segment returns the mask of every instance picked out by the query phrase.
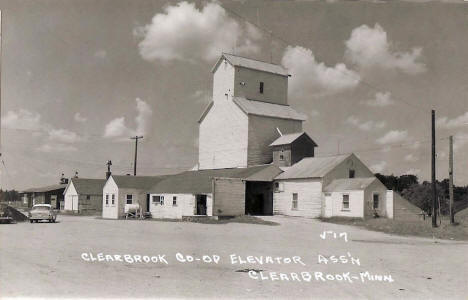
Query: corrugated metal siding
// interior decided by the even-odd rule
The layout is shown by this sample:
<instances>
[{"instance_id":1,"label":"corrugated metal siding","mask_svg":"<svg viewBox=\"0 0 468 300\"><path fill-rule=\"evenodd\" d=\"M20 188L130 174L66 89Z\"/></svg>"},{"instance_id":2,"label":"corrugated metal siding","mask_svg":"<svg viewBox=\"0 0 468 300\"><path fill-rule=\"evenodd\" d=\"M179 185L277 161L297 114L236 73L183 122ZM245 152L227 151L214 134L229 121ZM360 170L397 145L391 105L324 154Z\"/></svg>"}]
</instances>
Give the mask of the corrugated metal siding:
<instances>
[{"instance_id":1,"label":"corrugated metal siding","mask_svg":"<svg viewBox=\"0 0 468 300\"><path fill-rule=\"evenodd\" d=\"M287 105L288 77L278 75L250 69L242 68L237 68L235 74L234 97L239 97L278 104ZM260 82L264 83L263 93L260 93L259 88Z\"/></svg>"},{"instance_id":2,"label":"corrugated metal siding","mask_svg":"<svg viewBox=\"0 0 468 300\"><path fill-rule=\"evenodd\" d=\"M295 120L299 121L303 121L307 120L307 116L294 110L291 106L287 105L274 104L260 101L251 100L241 97L236 97L232 100L237 105L247 114L269 117L287 119Z\"/></svg>"},{"instance_id":3,"label":"corrugated metal siding","mask_svg":"<svg viewBox=\"0 0 468 300\"><path fill-rule=\"evenodd\" d=\"M245 182L239 179L216 178L214 182L214 194L213 215L222 216L236 216L245 214Z\"/></svg>"},{"instance_id":4,"label":"corrugated metal siding","mask_svg":"<svg viewBox=\"0 0 468 300\"><path fill-rule=\"evenodd\" d=\"M279 128L282 133L288 133L302 131L302 121L264 117L251 115L249 116L248 131L248 159L247 161L248 165L253 165L271 163L273 160L271 148L269 146L279 135L276 128Z\"/></svg>"},{"instance_id":5,"label":"corrugated metal siding","mask_svg":"<svg viewBox=\"0 0 468 300\"><path fill-rule=\"evenodd\" d=\"M322 182L318 179L314 179L302 180L299 179L295 180L279 181L283 186L283 192L273 192L273 213L292 216L296 216L313 217L313 218L320 217L322 212ZM293 192L298 194L298 207L296 211L292 209Z\"/></svg>"}]
</instances>

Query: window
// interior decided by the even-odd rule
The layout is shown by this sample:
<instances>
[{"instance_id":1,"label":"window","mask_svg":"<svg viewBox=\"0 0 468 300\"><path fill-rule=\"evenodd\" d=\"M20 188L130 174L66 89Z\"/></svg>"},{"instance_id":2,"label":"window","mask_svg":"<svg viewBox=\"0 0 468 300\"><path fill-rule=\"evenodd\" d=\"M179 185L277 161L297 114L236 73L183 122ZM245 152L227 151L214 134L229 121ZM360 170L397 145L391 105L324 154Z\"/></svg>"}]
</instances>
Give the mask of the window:
<instances>
[{"instance_id":1,"label":"window","mask_svg":"<svg viewBox=\"0 0 468 300\"><path fill-rule=\"evenodd\" d=\"M297 193L293 193L292 196L292 210L297 210L298 206L298 195Z\"/></svg>"},{"instance_id":2,"label":"window","mask_svg":"<svg viewBox=\"0 0 468 300\"><path fill-rule=\"evenodd\" d=\"M264 82L260 82L259 89L260 94L263 94L264 90Z\"/></svg>"},{"instance_id":3,"label":"window","mask_svg":"<svg viewBox=\"0 0 468 300\"><path fill-rule=\"evenodd\" d=\"M173 196L173 206L177 206L177 197L175 196Z\"/></svg>"},{"instance_id":4,"label":"window","mask_svg":"<svg viewBox=\"0 0 468 300\"><path fill-rule=\"evenodd\" d=\"M375 193L374 195L373 193L373 209L378 209L379 205L379 194Z\"/></svg>"},{"instance_id":5,"label":"window","mask_svg":"<svg viewBox=\"0 0 468 300\"><path fill-rule=\"evenodd\" d=\"M90 195L86 195L86 200L90 200Z\"/></svg>"},{"instance_id":6,"label":"window","mask_svg":"<svg viewBox=\"0 0 468 300\"><path fill-rule=\"evenodd\" d=\"M155 205L156 204L164 205L164 196L159 196L153 195L152 197L152 201Z\"/></svg>"},{"instance_id":7,"label":"window","mask_svg":"<svg viewBox=\"0 0 468 300\"><path fill-rule=\"evenodd\" d=\"M345 210L349 210L349 195L347 194L343 194L342 209Z\"/></svg>"},{"instance_id":8,"label":"window","mask_svg":"<svg viewBox=\"0 0 468 300\"><path fill-rule=\"evenodd\" d=\"M112 205L116 204L115 203L115 194L112 194Z\"/></svg>"},{"instance_id":9,"label":"window","mask_svg":"<svg viewBox=\"0 0 468 300\"><path fill-rule=\"evenodd\" d=\"M355 178L355 170L351 169L349 171L349 178Z\"/></svg>"},{"instance_id":10,"label":"window","mask_svg":"<svg viewBox=\"0 0 468 300\"><path fill-rule=\"evenodd\" d=\"M106 205L110 204L109 203L109 194L106 194L105 199Z\"/></svg>"},{"instance_id":11,"label":"window","mask_svg":"<svg viewBox=\"0 0 468 300\"><path fill-rule=\"evenodd\" d=\"M126 197L126 204L132 204L133 202L133 195L131 194L127 194Z\"/></svg>"},{"instance_id":12,"label":"window","mask_svg":"<svg viewBox=\"0 0 468 300\"><path fill-rule=\"evenodd\" d=\"M284 160L284 150L281 150L280 154L279 155L279 160L282 161Z\"/></svg>"}]
</instances>

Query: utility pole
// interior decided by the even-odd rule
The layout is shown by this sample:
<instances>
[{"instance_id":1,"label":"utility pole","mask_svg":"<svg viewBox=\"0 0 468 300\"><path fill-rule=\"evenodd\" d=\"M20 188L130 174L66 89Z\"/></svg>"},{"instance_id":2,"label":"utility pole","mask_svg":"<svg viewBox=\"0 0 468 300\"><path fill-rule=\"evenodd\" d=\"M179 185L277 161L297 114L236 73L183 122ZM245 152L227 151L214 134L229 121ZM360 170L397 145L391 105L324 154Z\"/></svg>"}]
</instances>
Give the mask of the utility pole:
<instances>
[{"instance_id":1,"label":"utility pole","mask_svg":"<svg viewBox=\"0 0 468 300\"><path fill-rule=\"evenodd\" d=\"M449 195L450 199L449 204L450 220L450 224L454 224L455 223L454 216L454 201L453 180L453 136L450 136L449 139Z\"/></svg>"},{"instance_id":2,"label":"utility pole","mask_svg":"<svg viewBox=\"0 0 468 300\"><path fill-rule=\"evenodd\" d=\"M432 177L431 175L432 183L432 226L433 228L437 227L437 200L436 179L436 172L435 168L436 168L435 160L436 156L435 135L435 110L432 110L431 115L431 120L432 142Z\"/></svg>"},{"instance_id":3,"label":"utility pole","mask_svg":"<svg viewBox=\"0 0 468 300\"><path fill-rule=\"evenodd\" d=\"M129 139L134 139L135 141L135 147L134 164L134 176L136 176L137 162L137 154L138 140L143 138L143 136L134 136L136 137L132 137Z\"/></svg>"}]
</instances>

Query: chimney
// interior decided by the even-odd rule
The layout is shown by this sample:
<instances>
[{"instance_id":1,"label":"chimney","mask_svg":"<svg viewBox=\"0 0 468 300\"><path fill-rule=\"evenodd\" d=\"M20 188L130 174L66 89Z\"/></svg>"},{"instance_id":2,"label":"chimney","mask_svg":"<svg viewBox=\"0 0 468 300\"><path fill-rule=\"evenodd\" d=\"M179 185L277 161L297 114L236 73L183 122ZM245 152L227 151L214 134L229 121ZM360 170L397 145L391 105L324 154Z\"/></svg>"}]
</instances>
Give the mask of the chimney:
<instances>
[{"instance_id":1,"label":"chimney","mask_svg":"<svg viewBox=\"0 0 468 300\"><path fill-rule=\"evenodd\" d=\"M60 184L68 184L68 179L64 177L64 173L62 173L61 176L60 180Z\"/></svg>"},{"instance_id":2,"label":"chimney","mask_svg":"<svg viewBox=\"0 0 468 300\"><path fill-rule=\"evenodd\" d=\"M108 160L107 165L108 171L107 169L106 175L106 179L108 179L111 175L112 174L110 168L110 167L112 164L111 160Z\"/></svg>"}]
</instances>

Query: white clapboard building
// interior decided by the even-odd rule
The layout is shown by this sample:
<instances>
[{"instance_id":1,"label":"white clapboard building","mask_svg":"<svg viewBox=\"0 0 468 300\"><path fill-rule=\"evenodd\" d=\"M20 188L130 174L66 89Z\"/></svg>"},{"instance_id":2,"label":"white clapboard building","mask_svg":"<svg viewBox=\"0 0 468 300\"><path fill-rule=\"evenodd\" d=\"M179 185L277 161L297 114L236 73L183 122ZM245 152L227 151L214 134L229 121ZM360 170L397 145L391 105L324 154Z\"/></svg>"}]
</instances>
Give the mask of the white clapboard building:
<instances>
[{"instance_id":1,"label":"white clapboard building","mask_svg":"<svg viewBox=\"0 0 468 300\"><path fill-rule=\"evenodd\" d=\"M317 144L303 129L303 123L308 117L289 106L287 97L289 73L282 66L229 54L222 54L212 70L213 82L212 100L199 118L199 152L198 163L194 170L174 175L149 177L139 176L111 176L105 184L103 194L103 217L112 218L121 217L129 205L138 205L155 218L181 218L185 216L231 216L247 214L256 215L282 214L291 216L320 217L346 216L363 218L377 216L393 218L396 209L393 201L394 197L355 154L326 157L316 157L315 152ZM400 196L398 203L405 202Z\"/></svg>"}]
</instances>

